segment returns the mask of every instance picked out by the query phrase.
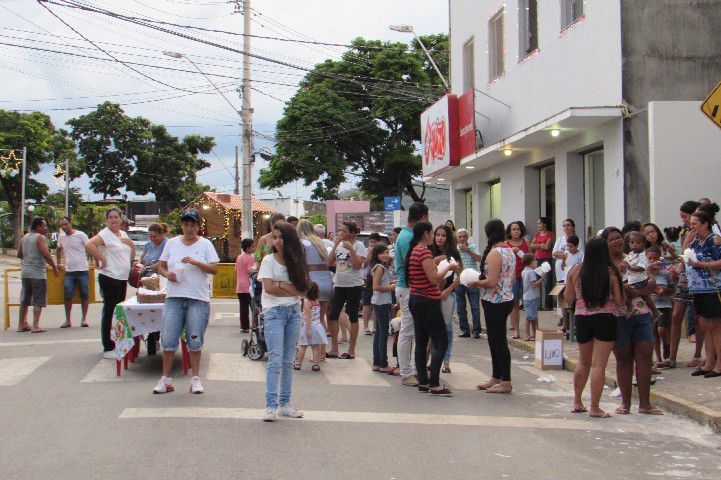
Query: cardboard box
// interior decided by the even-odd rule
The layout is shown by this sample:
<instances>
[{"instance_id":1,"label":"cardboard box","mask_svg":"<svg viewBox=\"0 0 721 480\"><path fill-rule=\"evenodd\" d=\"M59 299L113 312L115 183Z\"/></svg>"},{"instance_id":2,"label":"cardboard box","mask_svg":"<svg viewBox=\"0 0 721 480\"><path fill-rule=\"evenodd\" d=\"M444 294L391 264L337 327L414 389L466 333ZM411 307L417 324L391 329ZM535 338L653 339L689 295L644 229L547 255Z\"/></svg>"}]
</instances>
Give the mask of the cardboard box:
<instances>
[{"instance_id":1,"label":"cardboard box","mask_svg":"<svg viewBox=\"0 0 721 480\"><path fill-rule=\"evenodd\" d=\"M549 331L537 330L535 336L536 340L535 351L535 367L542 370L559 370L563 369L563 333L556 331Z\"/></svg>"},{"instance_id":2,"label":"cardboard box","mask_svg":"<svg viewBox=\"0 0 721 480\"><path fill-rule=\"evenodd\" d=\"M563 308L570 308L571 306L565 300L564 294L565 290L565 283L557 283L555 287L549 292L549 295L556 297L558 307Z\"/></svg>"}]
</instances>

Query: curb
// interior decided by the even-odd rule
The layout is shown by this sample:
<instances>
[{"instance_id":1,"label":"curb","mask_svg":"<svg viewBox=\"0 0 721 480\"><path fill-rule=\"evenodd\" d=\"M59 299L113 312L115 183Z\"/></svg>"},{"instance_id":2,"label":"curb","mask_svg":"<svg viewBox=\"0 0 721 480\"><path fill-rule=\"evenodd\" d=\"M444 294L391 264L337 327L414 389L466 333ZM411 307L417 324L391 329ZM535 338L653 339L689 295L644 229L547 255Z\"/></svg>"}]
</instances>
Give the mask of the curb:
<instances>
[{"instance_id":1,"label":"curb","mask_svg":"<svg viewBox=\"0 0 721 480\"><path fill-rule=\"evenodd\" d=\"M651 401L655 404L674 414L685 416L703 425L709 425L716 433L721 433L721 413L717 412L706 407L689 401L666 392L659 392L652 389L650 396ZM508 338L509 345L526 351L532 354L535 354L535 345L531 343L516 339ZM574 358L564 357L564 370L573 372L579 362ZM605 384L612 388L616 388L617 382L615 375L607 373Z\"/></svg>"}]
</instances>

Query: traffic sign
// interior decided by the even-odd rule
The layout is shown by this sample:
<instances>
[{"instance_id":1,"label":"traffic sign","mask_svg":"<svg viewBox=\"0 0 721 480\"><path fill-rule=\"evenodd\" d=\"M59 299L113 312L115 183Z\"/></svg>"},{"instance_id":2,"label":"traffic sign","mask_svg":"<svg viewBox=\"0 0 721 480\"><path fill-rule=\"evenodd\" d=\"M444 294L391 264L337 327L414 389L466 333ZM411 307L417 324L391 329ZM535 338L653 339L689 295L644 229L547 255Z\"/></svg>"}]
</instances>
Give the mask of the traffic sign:
<instances>
[{"instance_id":1,"label":"traffic sign","mask_svg":"<svg viewBox=\"0 0 721 480\"><path fill-rule=\"evenodd\" d=\"M384 211L393 211L401 209L401 200L400 196L394 196L390 197L384 197Z\"/></svg>"},{"instance_id":2,"label":"traffic sign","mask_svg":"<svg viewBox=\"0 0 721 480\"><path fill-rule=\"evenodd\" d=\"M721 81L709 95L703 103L701 107L702 112L708 117L721 129Z\"/></svg>"}]
</instances>

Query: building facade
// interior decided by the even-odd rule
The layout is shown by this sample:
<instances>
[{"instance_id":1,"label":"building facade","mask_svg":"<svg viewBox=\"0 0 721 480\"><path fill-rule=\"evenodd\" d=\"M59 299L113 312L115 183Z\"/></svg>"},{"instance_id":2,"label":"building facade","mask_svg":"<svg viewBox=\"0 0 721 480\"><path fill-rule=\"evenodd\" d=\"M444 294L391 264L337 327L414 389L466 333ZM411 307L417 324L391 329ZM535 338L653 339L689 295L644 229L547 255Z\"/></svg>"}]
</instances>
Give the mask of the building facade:
<instances>
[{"instance_id":1,"label":"building facade","mask_svg":"<svg viewBox=\"0 0 721 480\"><path fill-rule=\"evenodd\" d=\"M626 220L656 221L663 226L677 223L680 202L705 196L715 198L721 170L708 168L718 163L721 133L699 110L700 103L721 78L721 37L712 33L721 20L721 1L687 2L664 0L450 0L451 88L454 93L475 92L476 152L461 159L459 165L428 180L450 185L451 212L458 225L469 228L477 242L485 241L480 230L487 219L522 220L534 230L537 217L547 216L558 234L563 218L573 218L582 239L609 225L621 226ZM668 185L668 178L676 178L673 191L659 194L659 185ZM694 150L693 158L678 158L687 148ZM709 175L696 179L693 172L709 170ZM681 131L693 132L694 145ZM669 143L673 145L674 157L668 154Z\"/></svg>"}]
</instances>

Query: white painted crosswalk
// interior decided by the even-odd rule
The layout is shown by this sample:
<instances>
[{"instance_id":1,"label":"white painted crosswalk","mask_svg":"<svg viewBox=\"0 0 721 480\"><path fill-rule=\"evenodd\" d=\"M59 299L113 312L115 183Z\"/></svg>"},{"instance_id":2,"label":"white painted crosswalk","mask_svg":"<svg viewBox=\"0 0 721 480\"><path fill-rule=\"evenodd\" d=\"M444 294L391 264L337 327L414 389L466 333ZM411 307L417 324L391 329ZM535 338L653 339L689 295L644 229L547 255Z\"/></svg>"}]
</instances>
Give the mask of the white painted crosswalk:
<instances>
[{"instance_id":1,"label":"white painted crosswalk","mask_svg":"<svg viewBox=\"0 0 721 480\"><path fill-rule=\"evenodd\" d=\"M4 359L0 360L0 386L7 386L16 385L30 375L51 358L50 356L37 356L33 357L23 357Z\"/></svg>"},{"instance_id":2,"label":"white painted crosswalk","mask_svg":"<svg viewBox=\"0 0 721 480\"><path fill-rule=\"evenodd\" d=\"M208 380L216 380L236 382L265 382L266 378L265 370L266 365L266 361L253 361L239 354L225 353L212 353L210 357L207 374L206 376Z\"/></svg>"}]
</instances>

